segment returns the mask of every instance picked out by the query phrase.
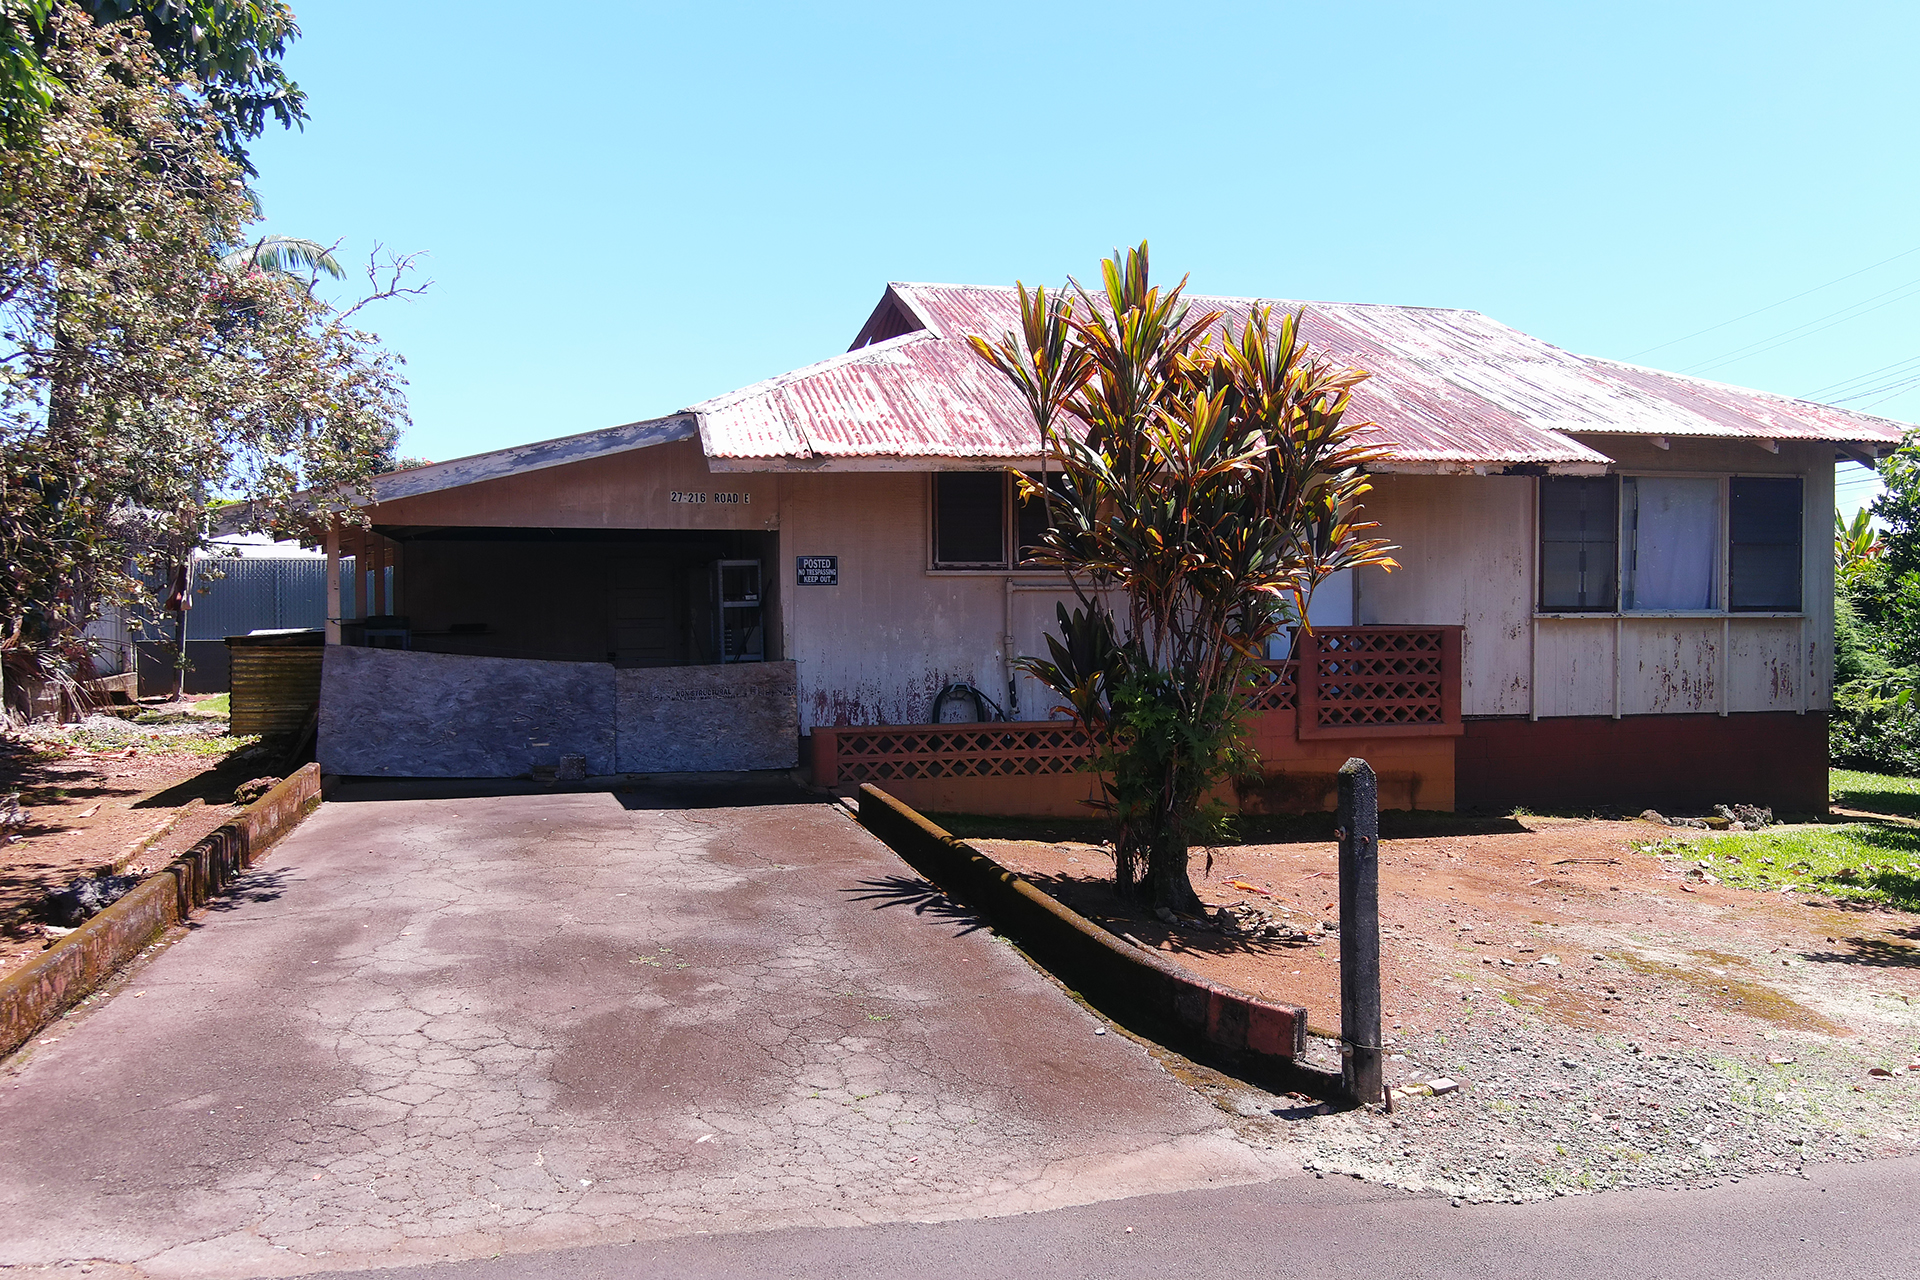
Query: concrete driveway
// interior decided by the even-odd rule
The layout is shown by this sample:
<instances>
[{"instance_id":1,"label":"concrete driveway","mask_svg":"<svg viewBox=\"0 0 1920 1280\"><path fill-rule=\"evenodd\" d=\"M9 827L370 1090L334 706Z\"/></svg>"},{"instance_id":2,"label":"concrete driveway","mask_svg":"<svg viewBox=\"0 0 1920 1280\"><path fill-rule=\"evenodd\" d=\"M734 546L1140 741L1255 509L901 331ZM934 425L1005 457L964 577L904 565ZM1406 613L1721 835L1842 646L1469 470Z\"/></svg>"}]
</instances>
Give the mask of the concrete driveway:
<instances>
[{"instance_id":1,"label":"concrete driveway","mask_svg":"<svg viewBox=\"0 0 1920 1280\"><path fill-rule=\"evenodd\" d=\"M752 1229L980 1217L1273 1177L1293 1167L1230 1136L1223 1115L1164 1073L1140 1047L1101 1025L984 929L927 894L910 871L836 806L804 802L713 808L695 792L331 802L273 851L233 895L113 993L18 1057L0 1085L0 1266L102 1260L94 1275L203 1276L290 1274Z\"/></svg>"}]
</instances>

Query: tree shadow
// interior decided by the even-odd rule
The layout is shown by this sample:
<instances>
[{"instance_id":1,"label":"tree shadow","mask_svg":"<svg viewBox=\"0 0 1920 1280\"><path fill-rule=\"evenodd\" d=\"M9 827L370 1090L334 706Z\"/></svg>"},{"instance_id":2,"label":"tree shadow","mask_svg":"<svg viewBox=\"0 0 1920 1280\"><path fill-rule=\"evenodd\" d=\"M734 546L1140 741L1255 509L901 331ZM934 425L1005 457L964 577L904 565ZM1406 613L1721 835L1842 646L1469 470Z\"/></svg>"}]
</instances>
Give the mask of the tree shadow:
<instances>
[{"instance_id":1,"label":"tree shadow","mask_svg":"<svg viewBox=\"0 0 1920 1280\"><path fill-rule=\"evenodd\" d=\"M1178 917L1171 926L1149 912L1143 905L1121 896L1111 880L1095 880L1058 873L1021 873L1023 878L1064 906L1114 934L1128 937L1148 950L1159 950L1164 943L1175 953L1183 951L1220 956L1237 955L1276 957L1325 944L1326 937L1305 927L1279 937L1258 936L1244 932L1226 932L1207 923Z\"/></svg>"},{"instance_id":2,"label":"tree shadow","mask_svg":"<svg viewBox=\"0 0 1920 1280\"><path fill-rule=\"evenodd\" d=\"M1813 962L1847 964L1881 968L1920 968L1920 925L1912 925L1904 928L1888 930L1889 937L1853 937L1842 940L1849 950L1808 953L1806 959ZM1904 942L1898 939L1909 939L1914 941Z\"/></svg>"},{"instance_id":3,"label":"tree shadow","mask_svg":"<svg viewBox=\"0 0 1920 1280\"><path fill-rule=\"evenodd\" d=\"M206 901L205 909L210 912L233 912L248 905L275 901L282 897L293 882L297 868L287 867L276 867L272 869L251 870L232 881L223 891ZM199 927L193 922L188 922L188 928Z\"/></svg>"},{"instance_id":4,"label":"tree shadow","mask_svg":"<svg viewBox=\"0 0 1920 1280\"><path fill-rule=\"evenodd\" d=\"M873 911L900 906L910 906L915 914L959 926L954 936L963 936L987 927L987 922L975 912L950 898L936 886L922 878L903 875L894 875L864 880L841 890L851 902L873 902Z\"/></svg>"},{"instance_id":5,"label":"tree shadow","mask_svg":"<svg viewBox=\"0 0 1920 1280\"><path fill-rule=\"evenodd\" d=\"M1110 837L1112 828L1099 818L1035 818L933 813L927 817L959 839L999 839L1058 843L1068 841L1098 845ZM1228 830L1194 840L1193 850L1246 846L1334 842L1338 817L1329 811L1295 815L1277 814L1242 814L1233 819ZM1508 814L1491 815L1420 810L1384 810L1379 813L1380 833L1383 839L1432 838L1526 833L1529 829L1518 819Z\"/></svg>"}]
</instances>

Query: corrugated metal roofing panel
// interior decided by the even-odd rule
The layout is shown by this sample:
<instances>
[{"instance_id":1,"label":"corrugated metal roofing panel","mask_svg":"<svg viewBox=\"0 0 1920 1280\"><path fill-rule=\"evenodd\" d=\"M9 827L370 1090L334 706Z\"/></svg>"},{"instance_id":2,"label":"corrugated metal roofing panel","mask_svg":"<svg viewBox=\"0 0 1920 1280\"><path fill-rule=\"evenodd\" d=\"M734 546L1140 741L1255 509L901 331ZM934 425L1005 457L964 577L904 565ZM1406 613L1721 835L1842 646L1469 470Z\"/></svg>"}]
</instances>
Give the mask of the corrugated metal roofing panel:
<instances>
[{"instance_id":1,"label":"corrugated metal roofing panel","mask_svg":"<svg viewBox=\"0 0 1920 1280\"><path fill-rule=\"evenodd\" d=\"M1811 401L1786 397L1595 357L1586 357L1587 363L1605 368L1612 377L1665 405L1685 407L1689 415L1685 425L1660 428L1665 435L1758 436L1765 438L1823 440L1845 443L1899 443L1908 427L1898 421ZM1578 429L1597 433L1615 429L1592 425Z\"/></svg>"},{"instance_id":2,"label":"corrugated metal roofing panel","mask_svg":"<svg viewBox=\"0 0 1920 1280\"><path fill-rule=\"evenodd\" d=\"M1540 464L1585 469L1611 460L1564 433L1702 435L1885 443L1900 439L1901 424L1845 410L1575 355L1472 311L1432 308L1195 296L1192 303L1239 325L1256 305L1302 310L1306 338L1330 357L1374 374L1355 394L1355 411L1375 423L1371 433L1399 463L1441 466ZM920 318L926 329L875 344L695 407L710 456L737 459L1007 458L1034 454L1039 444L1022 400L963 341L970 332L997 338L1018 326L1017 297L1010 287L894 284L882 306L898 304Z\"/></svg>"}]
</instances>

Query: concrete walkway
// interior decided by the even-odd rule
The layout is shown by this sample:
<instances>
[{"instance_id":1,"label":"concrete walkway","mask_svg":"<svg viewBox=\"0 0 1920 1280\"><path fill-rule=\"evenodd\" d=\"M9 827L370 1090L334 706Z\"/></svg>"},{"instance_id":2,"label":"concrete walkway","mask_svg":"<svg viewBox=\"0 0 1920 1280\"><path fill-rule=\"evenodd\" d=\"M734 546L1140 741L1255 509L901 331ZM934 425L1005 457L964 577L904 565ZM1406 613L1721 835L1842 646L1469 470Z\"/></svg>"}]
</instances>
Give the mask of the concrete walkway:
<instances>
[{"instance_id":1,"label":"concrete walkway","mask_svg":"<svg viewBox=\"0 0 1920 1280\"><path fill-rule=\"evenodd\" d=\"M1005 945L923 892L909 870L836 807L810 803L718 808L687 792L331 802L267 857L233 896L116 992L17 1058L0 1085L0 1266L103 1259L92 1274L201 1277L297 1274L754 1229L970 1218L1271 1178L1291 1168L1231 1137L1221 1115L1061 994Z\"/></svg>"}]
</instances>

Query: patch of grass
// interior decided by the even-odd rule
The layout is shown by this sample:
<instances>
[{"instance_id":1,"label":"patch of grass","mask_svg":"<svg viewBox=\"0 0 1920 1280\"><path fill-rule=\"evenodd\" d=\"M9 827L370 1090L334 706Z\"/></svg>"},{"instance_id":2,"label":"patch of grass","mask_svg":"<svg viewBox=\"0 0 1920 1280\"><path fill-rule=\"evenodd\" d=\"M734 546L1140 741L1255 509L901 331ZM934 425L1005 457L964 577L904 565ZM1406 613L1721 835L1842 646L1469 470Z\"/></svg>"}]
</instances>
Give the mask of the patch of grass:
<instances>
[{"instance_id":1,"label":"patch of grass","mask_svg":"<svg viewBox=\"0 0 1920 1280\"><path fill-rule=\"evenodd\" d=\"M230 693L223 693L213 697L200 700L194 706L193 710L195 714L206 716L230 716Z\"/></svg>"},{"instance_id":2,"label":"patch of grass","mask_svg":"<svg viewBox=\"0 0 1920 1280\"><path fill-rule=\"evenodd\" d=\"M183 737L170 740L164 748L186 754L206 756L224 756L257 744L261 735L217 736L215 737Z\"/></svg>"},{"instance_id":3,"label":"patch of grass","mask_svg":"<svg viewBox=\"0 0 1920 1280\"><path fill-rule=\"evenodd\" d=\"M1830 770L1830 794L1833 802L1848 808L1907 817L1920 817L1920 779L1839 769Z\"/></svg>"},{"instance_id":4,"label":"patch of grass","mask_svg":"<svg viewBox=\"0 0 1920 1280\"><path fill-rule=\"evenodd\" d=\"M1706 836L1694 841L1689 852L1697 859L1707 861L1715 875L1736 888L1773 889L1794 885L1839 899L1920 912L1920 829L1867 823Z\"/></svg>"}]
</instances>

